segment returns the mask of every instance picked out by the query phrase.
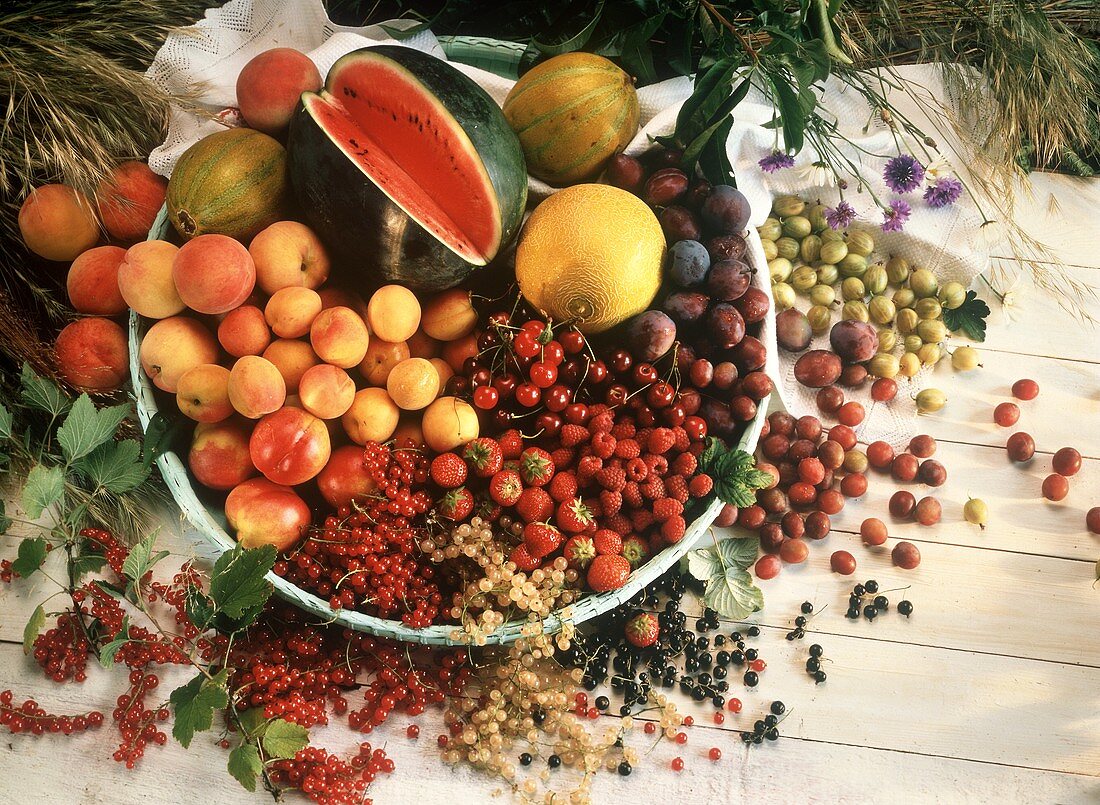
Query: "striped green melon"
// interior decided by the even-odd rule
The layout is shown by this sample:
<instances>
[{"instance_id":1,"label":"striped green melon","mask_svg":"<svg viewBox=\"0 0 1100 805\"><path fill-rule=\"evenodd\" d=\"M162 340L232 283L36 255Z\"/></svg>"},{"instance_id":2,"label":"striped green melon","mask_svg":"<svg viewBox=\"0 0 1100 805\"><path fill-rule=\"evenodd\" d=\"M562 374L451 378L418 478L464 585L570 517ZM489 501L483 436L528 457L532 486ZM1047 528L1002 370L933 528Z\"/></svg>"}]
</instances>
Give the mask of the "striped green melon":
<instances>
[{"instance_id":1,"label":"striped green melon","mask_svg":"<svg viewBox=\"0 0 1100 805\"><path fill-rule=\"evenodd\" d=\"M609 60L593 54L576 52L556 56L534 67L519 80L506 98L503 108L504 115L518 136L531 174L555 186L574 184L596 178L609 158L623 150L638 131L639 105L631 77Z\"/></svg>"},{"instance_id":2,"label":"striped green melon","mask_svg":"<svg viewBox=\"0 0 1100 805\"><path fill-rule=\"evenodd\" d=\"M248 128L232 128L209 135L187 149L177 162L167 187L166 204L171 222L180 235L188 239L204 234L227 235L247 244L252 237L267 226L285 217L289 187L286 150L280 143L266 134Z\"/></svg>"}]
</instances>

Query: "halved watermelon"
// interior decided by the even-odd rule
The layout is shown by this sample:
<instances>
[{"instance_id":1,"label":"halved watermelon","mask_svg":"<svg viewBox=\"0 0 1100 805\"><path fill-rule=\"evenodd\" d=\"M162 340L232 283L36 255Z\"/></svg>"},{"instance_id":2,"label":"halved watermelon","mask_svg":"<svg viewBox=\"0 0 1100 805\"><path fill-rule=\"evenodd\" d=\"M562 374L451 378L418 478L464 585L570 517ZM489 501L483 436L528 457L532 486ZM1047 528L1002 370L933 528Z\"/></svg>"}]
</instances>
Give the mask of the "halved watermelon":
<instances>
[{"instance_id":1,"label":"halved watermelon","mask_svg":"<svg viewBox=\"0 0 1100 805\"><path fill-rule=\"evenodd\" d=\"M517 233L526 203L527 177L521 145L490 95L449 64L419 51L399 46L379 46L356 50L339 59L330 71L323 92L304 94L291 126L288 148L291 182L307 220L350 269L365 271L369 280L401 283L420 290L438 290L459 284L472 268L490 263Z\"/></svg>"}]
</instances>

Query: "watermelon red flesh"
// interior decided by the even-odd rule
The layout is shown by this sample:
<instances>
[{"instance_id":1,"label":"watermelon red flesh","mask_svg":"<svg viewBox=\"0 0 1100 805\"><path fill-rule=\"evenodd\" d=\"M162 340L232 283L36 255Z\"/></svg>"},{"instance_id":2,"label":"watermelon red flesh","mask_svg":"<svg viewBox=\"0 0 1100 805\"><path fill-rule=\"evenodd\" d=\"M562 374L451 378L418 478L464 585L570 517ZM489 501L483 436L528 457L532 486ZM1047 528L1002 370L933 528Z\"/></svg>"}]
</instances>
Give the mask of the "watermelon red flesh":
<instances>
[{"instance_id":1,"label":"watermelon red flesh","mask_svg":"<svg viewBox=\"0 0 1100 805\"><path fill-rule=\"evenodd\" d=\"M306 108L332 140L394 203L463 259L481 266L490 261L501 247L501 217L493 185L479 155L464 130L412 74L388 59L362 59L341 69L324 93L303 98ZM356 87L370 88L361 93Z\"/></svg>"}]
</instances>

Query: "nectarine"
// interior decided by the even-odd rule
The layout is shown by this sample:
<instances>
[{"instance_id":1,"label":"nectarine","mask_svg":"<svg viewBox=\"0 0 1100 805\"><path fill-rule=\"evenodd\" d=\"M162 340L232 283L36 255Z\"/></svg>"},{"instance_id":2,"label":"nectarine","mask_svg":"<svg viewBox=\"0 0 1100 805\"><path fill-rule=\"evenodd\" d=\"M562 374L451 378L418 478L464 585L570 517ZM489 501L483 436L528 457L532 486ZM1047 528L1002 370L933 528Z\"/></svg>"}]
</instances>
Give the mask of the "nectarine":
<instances>
[{"instance_id":1,"label":"nectarine","mask_svg":"<svg viewBox=\"0 0 1100 805\"><path fill-rule=\"evenodd\" d=\"M99 225L91 204L85 196L72 188L61 184L47 184L32 190L21 206L17 220L21 235L28 249L47 260L69 262L97 243L100 236Z\"/></svg>"},{"instance_id":2,"label":"nectarine","mask_svg":"<svg viewBox=\"0 0 1100 805\"><path fill-rule=\"evenodd\" d=\"M129 244L146 238L165 199L168 180L153 172L146 163L136 161L126 161L116 166L96 190L96 198L100 219L111 238Z\"/></svg>"},{"instance_id":3,"label":"nectarine","mask_svg":"<svg viewBox=\"0 0 1100 805\"><path fill-rule=\"evenodd\" d=\"M70 302L75 310L82 313L109 316L121 314L127 310L127 304L120 291L118 279L119 267L126 254L125 250L116 246L100 246L85 251L74 260L68 271L66 285Z\"/></svg>"},{"instance_id":4,"label":"nectarine","mask_svg":"<svg viewBox=\"0 0 1100 805\"><path fill-rule=\"evenodd\" d=\"M231 529L236 532L237 541L245 548L253 548L272 543L279 551L287 551L298 542L311 521L310 510L304 501L289 487L273 483L265 478L253 478L238 485L227 496L225 507L226 516Z\"/></svg>"},{"instance_id":5,"label":"nectarine","mask_svg":"<svg viewBox=\"0 0 1100 805\"><path fill-rule=\"evenodd\" d=\"M118 324L105 318L90 317L80 319L66 326L59 334L55 342L54 355L58 371L67 382L79 389L91 392L104 392L113 391L120 387L128 375L128 347L126 334Z\"/></svg>"},{"instance_id":6,"label":"nectarine","mask_svg":"<svg viewBox=\"0 0 1100 805\"><path fill-rule=\"evenodd\" d=\"M205 487L222 491L231 489L258 473L252 462L249 450L249 440L252 426L235 418L227 421L210 424L199 423L195 428L188 456L188 466L195 478Z\"/></svg>"},{"instance_id":7,"label":"nectarine","mask_svg":"<svg viewBox=\"0 0 1100 805\"><path fill-rule=\"evenodd\" d=\"M329 461L316 478L318 488L323 498L334 508L349 506L354 499L371 495L376 491L377 486L365 465L363 447L356 445L345 445L333 451Z\"/></svg>"},{"instance_id":8,"label":"nectarine","mask_svg":"<svg viewBox=\"0 0 1100 805\"><path fill-rule=\"evenodd\" d=\"M355 384L345 370L336 366L327 364L319 364L308 369L303 375L299 384L299 395L302 407L314 415L324 420L340 418L350 407L356 393Z\"/></svg>"},{"instance_id":9,"label":"nectarine","mask_svg":"<svg viewBox=\"0 0 1100 805\"><path fill-rule=\"evenodd\" d=\"M241 305L253 291L256 278L255 265L247 249L233 238L218 234L203 234L188 241L179 250L173 262L173 279L180 297L188 307L200 313L213 314L225 313Z\"/></svg>"},{"instance_id":10,"label":"nectarine","mask_svg":"<svg viewBox=\"0 0 1100 805\"><path fill-rule=\"evenodd\" d=\"M281 47L267 50L252 58L241 71L236 82L237 106L249 126L272 136L279 136L286 130L302 93L319 90L323 82L317 67L305 54L292 48Z\"/></svg>"},{"instance_id":11,"label":"nectarine","mask_svg":"<svg viewBox=\"0 0 1100 805\"><path fill-rule=\"evenodd\" d=\"M218 347L215 338L203 324L195 319L183 316L173 316L154 323L145 334L140 347L140 360L144 370L158 388L167 392L176 393L179 379L186 371L198 365L218 363Z\"/></svg>"},{"instance_id":12,"label":"nectarine","mask_svg":"<svg viewBox=\"0 0 1100 805\"><path fill-rule=\"evenodd\" d=\"M329 433L323 421L306 411L292 407L285 407L262 418L254 429L250 439L250 453L253 463L265 477L276 483L291 485L301 484L315 477L329 460L331 448Z\"/></svg>"},{"instance_id":13,"label":"nectarine","mask_svg":"<svg viewBox=\"0 0 1100 805\"><path fill-rule=\"evenodd\" d=\"M227 387L229 400L235 410L250 419L257 419L280 409L284 404L287 391L283 377L275 365L264 357L247 355L237 359L230 372Z\"/></svg>"},{"instance_id":14,"label":"nectarine","mask_svg":"<svg viewBox=\"0 0 1100 805\"><path fill-rule=\"evenodd\" d=\"M243 305L226 314L219 324L217 334L220 345L233 357L242 357L246 355L261 355L271 342L271 335L263 311L252 305Z\"/></svg>"}]
</instances>

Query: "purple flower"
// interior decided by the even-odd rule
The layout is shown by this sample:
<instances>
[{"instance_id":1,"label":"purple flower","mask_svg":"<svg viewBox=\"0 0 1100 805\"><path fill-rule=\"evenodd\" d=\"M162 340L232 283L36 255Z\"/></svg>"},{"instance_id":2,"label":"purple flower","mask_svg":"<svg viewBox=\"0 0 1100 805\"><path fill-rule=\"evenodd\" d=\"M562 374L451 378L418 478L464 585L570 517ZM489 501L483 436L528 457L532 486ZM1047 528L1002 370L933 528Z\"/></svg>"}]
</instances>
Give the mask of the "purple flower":
<instances>
[{"instance_id":1,"label":"purple flower","mask_svg":"<svg viewBox=\"0 0 1100 805\"><path fill-rule=\"evenodd\" d=\"M788 168L793 166L795 162L793 157L785 153L777 151L773 151L767 156L759 160L758 164L761 169L768 173L772 173L784 168Z\"/></svg>"},{"instance_id":2,"label":"purple flower","mask_svg":"<svg viewBox=\"0 0 1100 805\"><path fill-rule=\"evenodd\" d=\"M943 176L926 188L923 196L929 207L940 208L951 205L956 202L962 193L963 187L960 181L952 176Z\"/></svg>"},{"instance_id":3,"label":"purple flower","mask_svg":"<svg viewBox=\"0 0 1100 805\"><path fill-rule=\"evenodd\" d=\"M889 206L883 210L884 216L884 220L881 227L883 231L892 232L899 232L904 229L904 225L910 217L911 211L910 205L905 201L901 199L894 199Z\"/></svg>"},{"instance_id":4,"label":"purple flower","mask_svg":"<svg viewBox=\"0 0 1100 805\"><path fill-rule=\"evenodd\" d=\"M925 176L925 169L915 158L908 154L901 154L887 161L883 174L885 182L895 193L907 193L917 188Z\"/></svg>"},{"instance_id":5,"label":"purple flower","mask_svg":"<svg viewBox=\"0 0 1100 805\"><path fill-rule=\"evenodd\" d=\"M825 214L826 221L832 230L837 230L849 226L856 217L856 211L848 202L843 200L838 203L836 207L828 209Z\"/></svg>"}]
</instances>

